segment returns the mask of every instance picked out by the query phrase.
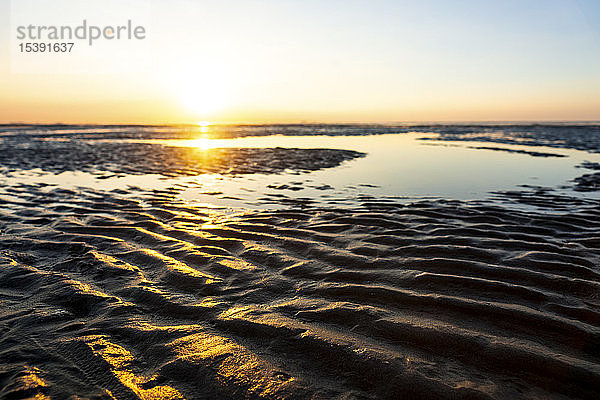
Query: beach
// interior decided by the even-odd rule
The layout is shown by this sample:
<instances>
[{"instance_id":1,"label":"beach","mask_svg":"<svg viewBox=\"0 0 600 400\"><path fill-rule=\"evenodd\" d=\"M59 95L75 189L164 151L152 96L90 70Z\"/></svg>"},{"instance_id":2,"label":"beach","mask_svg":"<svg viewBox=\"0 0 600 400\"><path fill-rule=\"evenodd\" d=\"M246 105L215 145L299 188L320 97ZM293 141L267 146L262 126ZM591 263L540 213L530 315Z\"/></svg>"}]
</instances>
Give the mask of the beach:
<instances>
[{"instance_id":1,"label":"beach","mask_svg":"<svg viewBox=\"0 0 600 400\"><path fill-rule=\"evenodd\" d=\"M0 398L189 399L593 399L600 396L600 128L593 124L477 125L308 125L186 126L0 125Z\"/></svg>"}]
</instances>

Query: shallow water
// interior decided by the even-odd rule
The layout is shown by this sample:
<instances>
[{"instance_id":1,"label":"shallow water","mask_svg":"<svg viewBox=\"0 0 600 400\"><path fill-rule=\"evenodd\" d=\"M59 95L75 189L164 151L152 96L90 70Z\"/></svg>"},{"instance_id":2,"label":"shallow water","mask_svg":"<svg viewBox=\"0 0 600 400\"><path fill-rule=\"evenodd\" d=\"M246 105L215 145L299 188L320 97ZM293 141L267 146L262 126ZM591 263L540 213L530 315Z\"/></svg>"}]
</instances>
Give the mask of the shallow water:
<instances>
[{"instance_id":1,"label":"shallow water","mask_svg":"<svg viewBox=\"0 0 600 400\"><path fill-rule=\"evenodd\" d=\"M492 192L515 190L525 185L553 188L557 193L600 200L600 191L575 194L567 184L584 172L579 166L585 161L600 162L600 154L580 150L534 146L499 144L482 149L482 143L463 141L454 142L431 140L436 138L435 134L408 133L361 136L265 136L228 139L213 139L202 137L195 139L128 139L90 140L89 143L140 143L188 148L200 154L208 152L215 148L270 148L275 147L309 149L319 148L353 150L366 153L366 157L345 161L341 166L302 173L283 171L276 175L262 173L229 175L207 173L192 177L172 177L168 179L158 174L135 175L98 179L94 174L77 171L71 171L59 174L45 174L41 171L27 171L14 176L14 181L55 183L63 187L100 187L113 189L134 187L165 189L178 184L182 189L180 197L196 204L211 204L226 207L263 208L287 207L286 198L301 198L313 206L334 205L352 208L359 205L363 196L385 197L408 201L425 198L472 200L488 198Z\"/></svg>"},{"instance_id":2,"label":"shallow water","mask_svg":"<svg viewBox=\"0 0 600 400\"><path fill-rule=\"evenodd\" d=\"M341 148L368 153L366 157L347 162L339 168L316 171L305 177L314 181L318 187L328 185L342 189L354 189L355 193L361 193L379 196L434 197L466 200L483 198L493 191L514 189L522 185L540 186L557 188L580 175L582 171L576 167L585 161L599 162L600 155L578 150L552 148L543 146L499 145L493 147L497 150L471 148L482 144L474 142L423 141L419 139L435 137L419 133L340 137L336 136L285 136L249 137L233 139L203 139L147 141L173 146L186 146L202 150L220 147L260 148L271 147L314 148ZM284 185L297 188L298 196L319 197L318 192L292 183L301 180L296 176L277 176L275 185ZM268 186L264 182L273 182L273 177L259 178L254 177L247 183L258 182L252 186L255 191ZM501 150L536 152L555 156L533 156ZM236 191L232 183L222 188L227 192ZM589 193L585 196L600 198L596 193ZM186 196L192 198L193 192Z\"/></svg>"}]
</instances>

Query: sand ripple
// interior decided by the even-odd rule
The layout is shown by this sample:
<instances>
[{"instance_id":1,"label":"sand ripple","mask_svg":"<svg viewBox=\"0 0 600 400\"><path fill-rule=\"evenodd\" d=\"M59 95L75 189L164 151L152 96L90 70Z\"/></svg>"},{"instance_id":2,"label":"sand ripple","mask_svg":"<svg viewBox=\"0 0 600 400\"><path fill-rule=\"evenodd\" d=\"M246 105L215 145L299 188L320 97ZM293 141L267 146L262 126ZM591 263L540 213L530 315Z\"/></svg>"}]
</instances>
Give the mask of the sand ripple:
<instances>
[{"instance_id":1,"label":"sand ripple","mask_svg":"<svg viewBox=\"0 0 600 400\"><path fill-rule=\"evenodd\" d=\"M0 398L44 397L67 398L72 395L93 398L338 399L405 398L415 399L592 398L600 397L600 212L596 206L552 215L521 212L490 205L435 201L402 205L370 201L360 210L257 211L230 215L207 209L190 207L168 196L149 194L136 198L82 189L78 192L35 185L13 186L0 207Z\"/></svg>"}]
</instances>

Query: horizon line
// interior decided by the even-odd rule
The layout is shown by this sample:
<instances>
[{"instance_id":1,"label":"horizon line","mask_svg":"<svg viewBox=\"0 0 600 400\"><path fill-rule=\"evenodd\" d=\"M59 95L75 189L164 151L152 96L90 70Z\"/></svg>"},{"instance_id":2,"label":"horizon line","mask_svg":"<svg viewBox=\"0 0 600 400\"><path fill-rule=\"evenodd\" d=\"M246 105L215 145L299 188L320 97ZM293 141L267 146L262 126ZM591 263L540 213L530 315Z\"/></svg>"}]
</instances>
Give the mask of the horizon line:
<instances>
[{"instance_id":1,"label":"horizon line","mask_svg":"<svg viewBox=\"0 0 600 400\"><path fill-rule=\"evenodd\" d=\"M600 124L600 119L560 120L533 120L524 119L522 120L422 120L400 121L383 121L375 122L371 121L357 122L339 121L333 122L311 121L306 120L283 122L242 122L238 121L228 122L222 122L202 121L209 122L208 126L254 126L277 125L285 126L304 125L378 125L386 126L417 125L535 125L588 124ZM0 126L75 126L79 125L92 126L146 126L150 127L157 126L188 126L192 127L201 125L195 122L164 122L150 123L128 122L32 122L16 121L14 122L0 122Z\"/></svg>"}]
</instances>

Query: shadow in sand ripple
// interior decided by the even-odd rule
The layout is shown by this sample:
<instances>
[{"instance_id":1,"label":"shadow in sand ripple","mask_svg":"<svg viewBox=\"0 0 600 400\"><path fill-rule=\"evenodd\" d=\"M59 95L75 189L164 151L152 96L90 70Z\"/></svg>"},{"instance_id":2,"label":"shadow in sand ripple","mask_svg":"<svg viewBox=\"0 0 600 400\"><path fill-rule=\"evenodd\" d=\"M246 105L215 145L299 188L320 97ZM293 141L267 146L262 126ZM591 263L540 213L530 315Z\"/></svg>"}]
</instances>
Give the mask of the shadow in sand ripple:
<instances>
[{"instance_id":1,"label":"shadow in sand ripple","mask_svg":"<svg viewBox=\"0 0 600 400\"><path fill-rule=\"evenodd\" d=\"M150 193L134 200L114 193L49 191L33 186L13 189L13 202L3 203L0 243L0 346L2 398L45 396L64 398L72 394L92 398L294 398L301 399L358 398L465 399L512 398L595 398L600 395L600 283L599 220L597 210L590 208L550 215L456 202L431 201L402 205L386 202L385 209L280 211L225 214L218 210L188 207Z\"/></svg>"}]
</instances>

